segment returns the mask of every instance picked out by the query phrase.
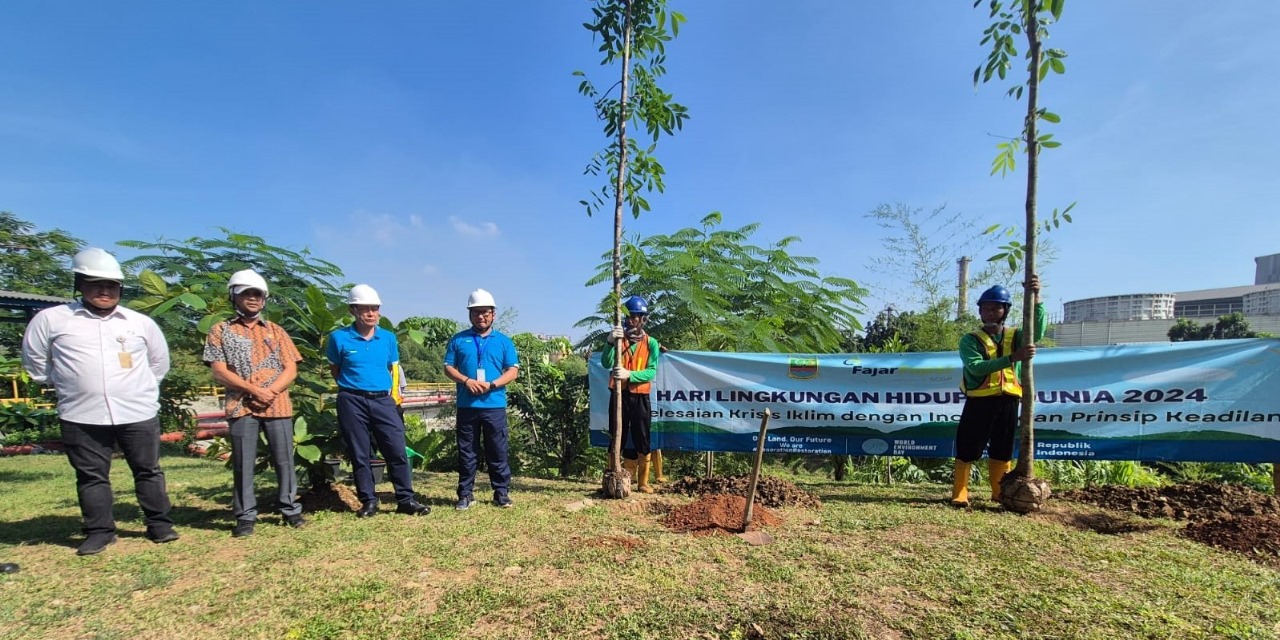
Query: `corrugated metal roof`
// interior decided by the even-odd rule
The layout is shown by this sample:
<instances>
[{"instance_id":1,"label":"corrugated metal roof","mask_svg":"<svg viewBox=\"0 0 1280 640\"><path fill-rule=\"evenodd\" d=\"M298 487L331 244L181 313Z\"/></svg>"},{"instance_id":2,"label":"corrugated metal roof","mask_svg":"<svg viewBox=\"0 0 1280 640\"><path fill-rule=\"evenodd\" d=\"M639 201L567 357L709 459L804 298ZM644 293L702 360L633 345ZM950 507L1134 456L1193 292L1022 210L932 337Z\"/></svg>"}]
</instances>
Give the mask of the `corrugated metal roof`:
<instances>
[{"instance_id":1,"label":"corrugated metal roof","mask_svg":"<svg viewBox=\"0 0 1280 640\"><path fill-rule=\"evenodd\" d=\"M5 303L9 304L18 303L45 303L49 305L63 304L72 301L72 299L61 297L10 291L0 291L0 303Z\"/></svg>"},{"instance_id":2,"label":"corrugated metal roof","mask_svg":"<svg viewBox=\"0 0 1280 640\"><path fill-rule=\"evenodd\" d=\"M1228 298L1238 298L1250 293L1272 289L1280 288L1278 284L1265 284L1261 285L1251 285L1180 292L1174 293L1176 302L1180 303Z\"/></svg>"}]
</instances>

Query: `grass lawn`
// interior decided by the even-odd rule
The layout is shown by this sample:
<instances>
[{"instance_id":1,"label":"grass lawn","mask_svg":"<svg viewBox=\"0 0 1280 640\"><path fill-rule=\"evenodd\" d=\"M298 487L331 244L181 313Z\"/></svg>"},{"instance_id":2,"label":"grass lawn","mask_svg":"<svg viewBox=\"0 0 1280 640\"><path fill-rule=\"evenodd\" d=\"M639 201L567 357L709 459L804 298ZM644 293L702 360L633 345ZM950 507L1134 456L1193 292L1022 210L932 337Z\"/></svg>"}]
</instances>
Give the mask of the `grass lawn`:
<instances>
[{"instance_id":1,"label":"grass lawn","mask_svg":"<svg viewBox=\"0 0 1280 640\"><path fill-rule=\"evenodd\" d=\"M1280 636L1280 571L1179 538L1168 521L1148 531L1110 536L1070 527L1063 522L1093 508L1056 501L1050 514L1022 517L978 505L971 513L947 507L948 488L937 485L871 486L799 481L824 501L820 510L783 509L772 545L753 547L732 536L694 536L669 532L660 524L656 506L689 501L663 494L603 502L572 514L563 507L595 493L597 483L516 478L513 509L503 510L481 501L467 512L452 511L453 476L418 475L415 485L436 510L424 519L396 516L389 502L375 519L357 520L351 513L311 513L311 526L298 532L278 525L278 515L264 515L253 537L231 539L230 472L220 463L171 454L163 459L181 540L162 546L145 541L127 467L118 459L113 468L121 540L97 557L75 557L80 525L72 471L62 456L0 458L0 561L20 562L21 573L0 577L0 638L237 638L771 638L1266 638ZM269 473L258 480L264 506L275 482Z\"/></svg>"}]
</instances>

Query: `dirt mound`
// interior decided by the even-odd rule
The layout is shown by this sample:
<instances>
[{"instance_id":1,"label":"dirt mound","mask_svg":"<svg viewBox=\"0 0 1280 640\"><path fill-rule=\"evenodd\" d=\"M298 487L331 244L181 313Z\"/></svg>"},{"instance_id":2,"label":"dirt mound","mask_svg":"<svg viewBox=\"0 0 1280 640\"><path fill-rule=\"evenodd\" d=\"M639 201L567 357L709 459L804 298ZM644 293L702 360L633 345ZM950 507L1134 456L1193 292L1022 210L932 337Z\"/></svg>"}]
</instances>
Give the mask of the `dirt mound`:
<instances>
[{"instance_id":1,"label":"dirt mound","mask_svg":"<svg viewBox=\"0 0 1280 640\"><path fill-rule=\"evenodd\" d=\"M313 488L303 493L299 497L304 512L333 511L338 512L357 511L361 506L360 502L352 488L344 484L334 483L327 485Z\"/></svg>"},{"instance_id":2,"label":"dirt mound","mask_svg":"<svg viewBox=\"0 0 1280 640\"><path fill-rule=\"evenodd\" d=\"M789 507L796 506L815 509L821 506L820 500L814 495L801 489L791 482L777 478L763 476L758 479L754 504L774 508ZM704 478L685 477L666 488L662 491L695 497L714 494L738 496L745 498L749 485L750 477L746 475Z\"/></svg>"},{"instance_id":3,"label":"dirt mound","mask_svg":"<svg viewBox=\"0 0 1280 640\"><path fill-rule=\"evenodd\" d=\"M706 495L691 503L673 508L662 520L664 525L676 532L691 532L695 535L709 535L719 533L740 533L746 502L744 497L728 495ZM756 504L753 508L753 520L748 530L755 531L763 527L780 524L780 518L767 508Z\"/></svg>"},{"instance_id":4,"label":"dirt mound","mask_svg":"<svg viewBox=\"0 0 1280 640\"><path fill-rule=\"evenodd\" d=\"M1181 533L1186 537L1207 545L1247 555L1258 561L1274 565L1280 564L1280 518L1273 515L1244 515L1218 518L1189 523Z\"/></svg>"},{"instance_id":5,"label":"dirt mound","mask_svg":"<svg viewBox=\"0 0 1280 640\"><path fill-rule=\"evenodd\" d=\"M1242 516L1259 516L1280 517L1280 502L1274 496L1262 493L1243 485L1231 484L1192 483L1156 488L1133 488L1114 485L1107 485L1067 491L1061 494L1061 498L1095 505L1111 510L1131 512L1146 518L1166 518L1178 520L1200 521Z\"/></svg>"}]
</instances>

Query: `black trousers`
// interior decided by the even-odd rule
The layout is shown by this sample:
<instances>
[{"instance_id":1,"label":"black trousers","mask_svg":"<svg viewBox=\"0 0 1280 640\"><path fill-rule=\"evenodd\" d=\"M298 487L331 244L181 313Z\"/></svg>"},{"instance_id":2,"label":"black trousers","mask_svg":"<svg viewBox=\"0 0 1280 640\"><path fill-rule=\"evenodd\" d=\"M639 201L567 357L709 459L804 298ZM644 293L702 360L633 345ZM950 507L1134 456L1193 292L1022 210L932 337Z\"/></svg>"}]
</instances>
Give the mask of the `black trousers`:
<instances>
[{"instance_id":1,"label":"black trousers","mask_svg":"<svg viewBox=\"0 0 1280 640\"><path fill-rule=\"evenodd\" d=\"M956 434L956 459L966 462L972 462L981 458L984 447L988 450L988 457L993 460L1007 461L1011 459L1019 414L1020 398L1008 395L970 397L966 399Z\"/></svg>"},{"instance_id":2,"label":"black trousers","mask_svg":"<svg viewBox=\"0 0 1280 640\"><path fill-rule=\"evenodd\" d=\"M652 415L649 394L624 393L622 403L622 457L633 461L642 455L648 455L651 451L651 421ZM609 421L610 442L616 431L616 408L618 400L617 390L612 390L610 396Z\"/></svg>"},{"instance_id":3,"label":"black trousers","mask_svg":"<svg viewBox=\"0 0 1280 640\"><path fill-rule=\"evenodd\" d=\"M157 416L144 421L121 425L92 425L62 421L62 440L70 463L75 469L79 504L84 521L83 530L85 534L114 534L116 529L113 513L113 494L110 478L110 469L114 446L119 446L132 473L138 503L143 512L148 529L164 530L173 526L164 473L158 463L161 426Z\"/></svg>"}]
</instances>

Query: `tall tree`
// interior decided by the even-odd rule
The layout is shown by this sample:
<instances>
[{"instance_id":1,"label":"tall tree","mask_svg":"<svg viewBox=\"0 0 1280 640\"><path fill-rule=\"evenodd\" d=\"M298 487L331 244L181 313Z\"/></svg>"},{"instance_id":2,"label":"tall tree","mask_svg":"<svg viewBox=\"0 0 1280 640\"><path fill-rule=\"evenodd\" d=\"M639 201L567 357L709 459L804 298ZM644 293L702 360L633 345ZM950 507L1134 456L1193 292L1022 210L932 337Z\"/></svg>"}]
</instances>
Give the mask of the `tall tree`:
<instances>
[{"instance_id":1,"label":"tall tree","mask_svg":"<svg viewBox=\"0 0 1280 640\"><path fill-rule=\"evenodd\" d=\"M620 249L623 235L623 209L628 205L634 218L651 207L641 192L662 191L665 171L653 155L659 137L681 128L688 115L686 108L672 101L672 96L658 87L657 80L665 74L665 44L678 35L679 26L685 20L682 14L668 11L666 0L596 0L593 10L594 21L583 26L600 39L601 66L619 65L619 81L602 93L580 70L573 75L583 77L578 91L593 100L598 118L604 123L604 133L612 142L587 165L586 174L597 175L608 170L613 178L586 200L581 201L589 216L612 200L614 215L613 235L613 283L614 325L622 325ZM605 475L604 490L609 497L625 497L629 492L629 481L621 468L619 428L610 456L610 467ZM628 123L643 126L653 142L644 150L626 134ZM617 403L617 423L621 424L621 403Z\"/></svg>"},{"instance_id":2,"label":"tall tree","mask_svg":"<svg viewBox=\"0 0 1280 640\"><path fill-rule=\"evenodd\" d=\"M1061 143L1052 140L1052 134L1039 134L1038 122L1058 123L1059 116L1039 106L1040 82L1051 72L1060 74L1065 72L1065 52L1059 49L1043 49L1043 43L1049 36L1047 27L1061 18L1065 0L988 0L989 15L994 21L985 31L981 43L991 47L985 64L975 69L973 79L975 86L990 81L994 75L1003 80L1011 67L1011 59L1019 55L1015 36L1022 35L1026 41L1027 81L1012 86L1006 94L1020 100L1026 90L1027 104L1021 137L1008 140L1000 145L1000 152L993 163L992 173L1004 173L1013 169L1019 149L1025 150L1027 162L1027 180L1025 204L1025 240L1021 244L1014 242L1005 253L1012 265L1016 253L1021 253L1025 272L1024 299L1030 301L1030 279L1036 272L1036 241L1039 222L1037 214L1038 160L1040 147L1053 148ZM1034 376L1032 362L1028 360L1022 368L1023 393L1020 420L1020 452L1016 468L1006 476L1000 501L1009 509L1021 512L1039 510L1050 493L1048 482L1034 477ZM1022 323L1024 339L1030 341L1034 335L1034 305L1024 303ZM1055 211L1050 223L1057 225L1059 213ZM974 7L979 6L983 0L975 0Z\"/></svg>"}]
</instances>

